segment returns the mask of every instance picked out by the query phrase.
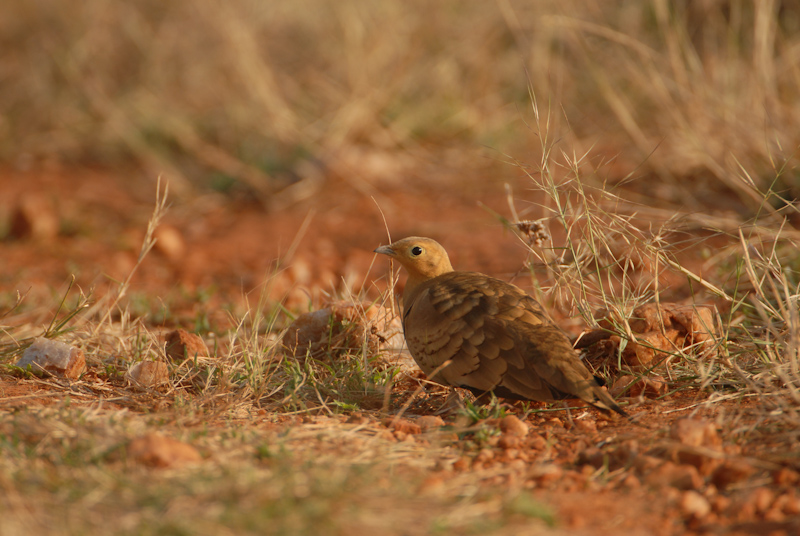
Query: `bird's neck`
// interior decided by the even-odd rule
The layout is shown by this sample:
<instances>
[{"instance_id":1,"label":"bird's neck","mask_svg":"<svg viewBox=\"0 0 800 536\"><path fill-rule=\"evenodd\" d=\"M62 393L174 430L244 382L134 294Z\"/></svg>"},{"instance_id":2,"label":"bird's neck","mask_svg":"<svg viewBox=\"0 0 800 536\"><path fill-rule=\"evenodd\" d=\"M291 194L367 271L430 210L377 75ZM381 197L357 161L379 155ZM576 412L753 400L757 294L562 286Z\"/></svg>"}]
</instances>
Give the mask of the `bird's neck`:
<instances>
[{"instance_id":1,"label":"bird's neck","mask_svg":"<svg viewBox=\"0 0 800 536\"><path fill-rule=\"evenodd\" d=\"M404 288L403 295L404 308L409 307L423 289L423 284L441 275L454 271L448 257L444 254L435 264L431 263L423 264L412 269L407 266L405 267L408 274L408 277Z\"/></svg>"},{"instance_id":2,"label":"bird's neck","mask_svg":"<svg viewBox=\"0 0 800 536\"><path fill-rule=\"evenodd\" d=\"M422 284L431 278L425 278L409 274L409 276L404 287L403 294L404 309L408 307L412 304L418 293Z\"/></svg>"},{"instance_id":3,"label":"bird's neck","mask_svg":"<svg viewBox=\"0 0 800 536\"><path fill-rule=\"evenodd\" d=\"M424 291L427 286L426 284L435 278L446 273L452 272L454 270L448 264L447 269L443 270L439 273L434 275L425 275L417 273L409 273L403 292L403 296L404 310L411 306L421 292Z\"/></svg>"}]
</instances>

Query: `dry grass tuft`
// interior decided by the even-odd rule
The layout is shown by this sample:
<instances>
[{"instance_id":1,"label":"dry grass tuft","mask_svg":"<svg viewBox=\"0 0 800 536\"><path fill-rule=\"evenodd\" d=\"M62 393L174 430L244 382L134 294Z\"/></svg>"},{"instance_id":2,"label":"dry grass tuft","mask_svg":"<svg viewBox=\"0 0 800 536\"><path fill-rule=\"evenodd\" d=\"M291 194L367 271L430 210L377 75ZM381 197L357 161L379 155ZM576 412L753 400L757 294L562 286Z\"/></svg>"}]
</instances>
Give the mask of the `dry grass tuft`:
<instances>
[{"instance_id":1,"label":"dry grass tuft","mask_svg":"<svg viewBox=\"0 0 800 536\"><path fill-rule=\"evenodd\" d=\"M798 194L794 173L800 141L798 36L792 25L799 12L795 2L669 2L665 0L604 4L589 0L559 2L435 3L332 4L315 0L286 4L195 2L116 4L89 2L76 11L67 0L48 0L35 4L12 0L0 29L4 63L0 88L0 156L23 164L41 157L114 161L131 157L168 176L180 195L202 176L220 190L240 183L263 198L302 179L314 180L307 161L335 171L363 190L369 160L401 160L399 153L410 152L417 161L437 160L431 150L458 140L507 153L529 148L541 130L527 123L544 119L526 117L530 89L559 114L545 118L552 132L562 132L571 146L615 182L647 176L650 196L679 205L704 201L721 187L737 197L729 208L775 212ZM760 191L778 192L771 207L762 207ZM680 188L689 179L696 185L689 194Z\"/></svg>"},{"instance_id":2,"label":"dry grass tuft","mask_svg":"<svg viewBox=\"0 0 800 536\"><path fill-rule=\"evenodd\" d=\"M762 200L752 220L698 219L678 211L669 214L629 200L597 177L584 156L556 152L563 138L550 130L540 131L542 160L535 166L515 162L530 179L536 192L544 192L543 200L527 203L522 211L509 188L510 225L530 253L526 263L540 296L571 318L578 314L589 328L609 333L621 343L611 346L615 355L605 355L606 364L600 367L613 374L631 374L644 380L651 376L658 383L668 380L671 395L678 390L698 388L710 394L707 403L751 396L761 397L764 419L797 424L798 391L798 323L797 298L800 281L797 250L798 235L787 219L770 210L774 192L753 190ZM668 316L679 309L667 302L675 300L670 285L683 279L692 293L678 297L690 308L716 307L723 313L715 318L704 316L701 338L664 331ZM686 264L705 241L725 238L727 247L701 267ZM653 304L660 313L661 333L653 332L649 338L642 334L643 319L635 318L634 311L644 311L643 304ZM636 364L630 357L642 354L660 356L656 361ZM595 363L602 351L589 349ZM539 108L533 107L540 124L549 125L541 119ZM636 353L624 349L636 343Z\"/></svg>"}]
</instances>

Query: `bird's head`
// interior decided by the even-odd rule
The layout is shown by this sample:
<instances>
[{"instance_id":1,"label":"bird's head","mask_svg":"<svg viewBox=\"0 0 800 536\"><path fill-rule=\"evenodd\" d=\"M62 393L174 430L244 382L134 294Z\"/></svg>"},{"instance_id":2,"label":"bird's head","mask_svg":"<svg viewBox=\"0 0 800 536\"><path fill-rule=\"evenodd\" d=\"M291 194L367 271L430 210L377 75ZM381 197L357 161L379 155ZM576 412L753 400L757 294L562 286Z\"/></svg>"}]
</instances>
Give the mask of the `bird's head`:
<instances>
[{"instance_id":1,"label":"bird's head","mask_svg":"<svg viewBox=\"0 0 800 536\"><path fill-rule=\"evenodd\" d=\"M453 271L449 258L444 248L437 242L429 238L417 237L409 237L396 241L390 245L378 247L374 252L386 255L396 260L405 268L409 275L409 279L405 288L413 287L425 281L446 273Z\"/></svg>"}]
</instances>

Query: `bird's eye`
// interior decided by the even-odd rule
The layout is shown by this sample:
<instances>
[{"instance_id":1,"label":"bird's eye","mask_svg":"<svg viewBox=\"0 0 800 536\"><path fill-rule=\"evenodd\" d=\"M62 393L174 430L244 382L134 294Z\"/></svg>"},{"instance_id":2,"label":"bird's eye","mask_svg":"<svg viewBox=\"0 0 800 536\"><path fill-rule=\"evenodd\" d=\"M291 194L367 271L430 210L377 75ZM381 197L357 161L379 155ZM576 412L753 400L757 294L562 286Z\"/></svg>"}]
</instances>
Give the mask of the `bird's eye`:
<instances>
[{"instance_id":1,"label":"bird's eye","mask_svg":"<svg viewBox=\"0 0 800 536\"><path fill-rule=\"evenodd\" d=\"M416 246L411 249L411 254L414 256L418 256L422 254L423 253L423 249L421 247L417 246Z\"/></svg>"}]
</instances>

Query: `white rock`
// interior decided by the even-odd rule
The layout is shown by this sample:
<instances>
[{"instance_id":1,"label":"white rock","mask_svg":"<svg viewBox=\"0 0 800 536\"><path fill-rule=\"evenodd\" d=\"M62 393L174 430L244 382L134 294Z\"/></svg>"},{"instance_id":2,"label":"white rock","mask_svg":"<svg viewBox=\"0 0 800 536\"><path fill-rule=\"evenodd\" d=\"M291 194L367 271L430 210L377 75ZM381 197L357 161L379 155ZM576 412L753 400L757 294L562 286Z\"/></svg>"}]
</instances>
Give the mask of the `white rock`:
<instances>
[{"instance_id":1,"label":"white rock","mask_svg":"<svg viewBox=\"0 0 800 536\"><path fill-rule=\"evenodd\" d=\"M25 351L16 366L26 368L30 365L33 371L45 371L52 374L72 379L78 379L86 368L85 357L83 351L68 344L39 337Z\"/></svg>"},{"instance_id":2,"label":"white rock","mask_svg":"<svg viewBox=\"0 0 800 536\"><path fill-rule=\"evenodd\" d=\"M130 367L126 374L126 378L137 387L146 388L156 387L166 384L169 380L169 372L166 363L159 361L152 361L146 360L137 363Z\"/></svg>"},{"instance_id":3,"label":"white rock","mask_svg":"<svg viewBox=\"0 0 800 536\"><path fill-rule=\"evenodd\" d=\"M289 355L302 359L308 354L318 359L362 349L365 343L368 350L372 355L378 354L383 362L398 366L402 370L415 370L416 366L406 348L400 318L393 315L390 310L376 303L367 302L338 301L328 304L328 307L301 315L291 324L283 338L283 345Z\"/></svg>"},{"instance_id":4,"label":"white rock","mask_svg":"<svg viewBox=\"0 0 800 536\"><path fill-rule=\"evenodd\" d=\"M689 490L684 492L680 499L680 508L684 515L698 518L702 518L710 514L711 508L709 501L702 495L698 492L693 490Z\"/></svg>"}]
</instances>

